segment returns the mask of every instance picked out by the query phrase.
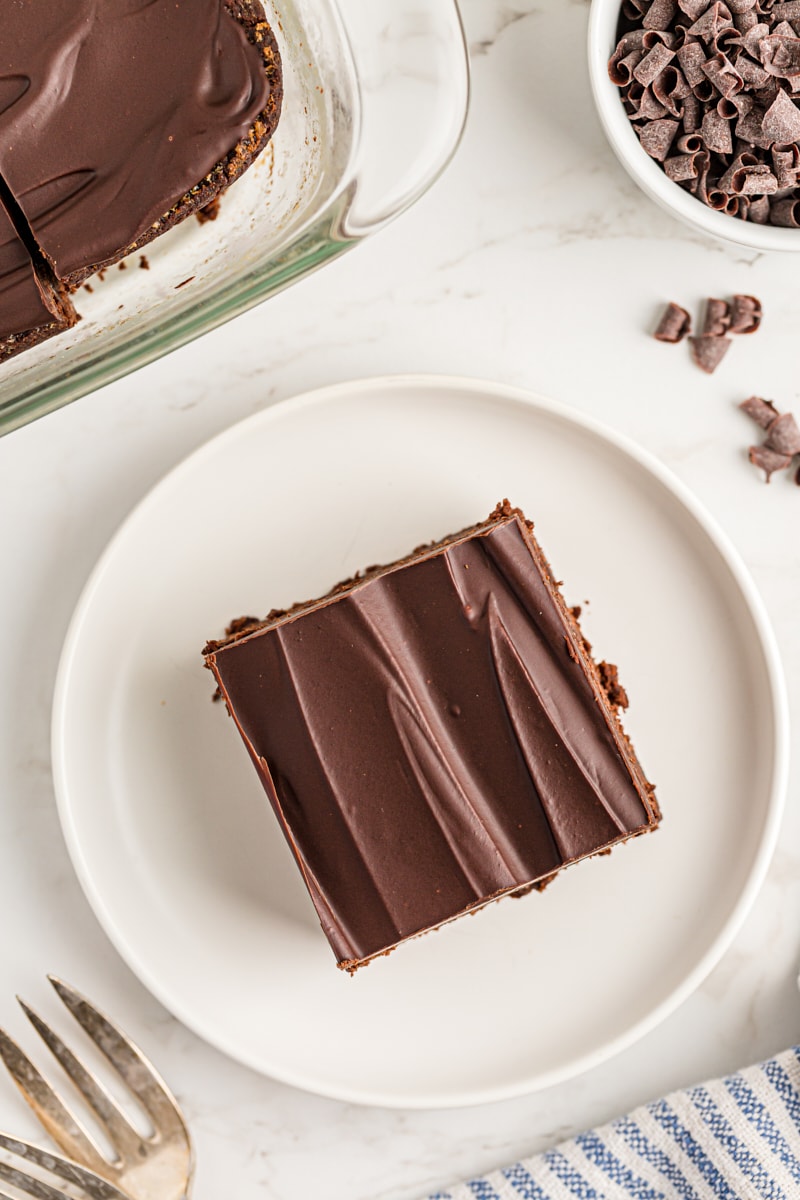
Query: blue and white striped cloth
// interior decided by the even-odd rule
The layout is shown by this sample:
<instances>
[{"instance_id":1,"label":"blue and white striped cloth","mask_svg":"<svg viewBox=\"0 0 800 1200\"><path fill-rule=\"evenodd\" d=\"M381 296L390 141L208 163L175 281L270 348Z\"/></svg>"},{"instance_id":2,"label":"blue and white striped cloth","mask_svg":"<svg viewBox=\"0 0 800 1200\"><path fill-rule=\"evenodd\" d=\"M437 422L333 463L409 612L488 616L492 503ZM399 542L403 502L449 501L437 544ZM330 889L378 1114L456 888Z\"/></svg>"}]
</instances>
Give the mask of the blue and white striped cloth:
<instances>
[{"instance_id":1,"label":"blue and white striped cloth","mask_svg":"<svg viewBox=\"0 0 800 1200\"><path fill-rule=\"evenodd\" d=\"M428 1200L798 1200L800 1196L800 1046L765 1062L720 1079L668 1095L602 1127L580 1135L543 1154L439 1192Z\"/></svg>"}]
</instances>

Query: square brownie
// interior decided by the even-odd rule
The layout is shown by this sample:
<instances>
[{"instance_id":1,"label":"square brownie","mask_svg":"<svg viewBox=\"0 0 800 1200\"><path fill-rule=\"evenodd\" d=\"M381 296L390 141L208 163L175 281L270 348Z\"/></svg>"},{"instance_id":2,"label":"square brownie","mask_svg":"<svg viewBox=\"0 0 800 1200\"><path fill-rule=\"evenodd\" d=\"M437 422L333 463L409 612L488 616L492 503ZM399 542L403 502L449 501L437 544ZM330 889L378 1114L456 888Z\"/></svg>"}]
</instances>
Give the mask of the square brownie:
<instances>
[{"instance_id":1,"label":"square brownie","mask_svg":"<svg viewBox=\"0 0 800 1200\"><path fill-rule=\"evenodd\" d=\"M486 521L338 585L323 598L270 614L265 621L243 618L203 650L296 860L340 967L351 971L403 942L505 894L543 886L563 867L657 826L660 816L655 798L617 716L625 698L614 669L594 661L524 515L505 501Z\"/></svg>"}]
</instances>

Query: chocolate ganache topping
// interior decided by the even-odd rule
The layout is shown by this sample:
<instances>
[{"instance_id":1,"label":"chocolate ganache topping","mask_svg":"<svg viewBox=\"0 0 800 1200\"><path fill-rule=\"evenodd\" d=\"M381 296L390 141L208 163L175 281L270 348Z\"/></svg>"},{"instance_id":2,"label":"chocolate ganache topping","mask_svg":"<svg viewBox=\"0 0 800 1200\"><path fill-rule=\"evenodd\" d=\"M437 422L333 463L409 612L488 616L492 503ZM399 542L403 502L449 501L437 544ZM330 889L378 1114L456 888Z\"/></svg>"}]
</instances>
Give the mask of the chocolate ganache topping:
<instances>
[{"instance_id":1,"label":"chocolate ganache topping","mask_svg":"<svg viewBox=\"0 0 800 1200\"><path fill-rule=\"evenodd\" d=\"M269 84L261 51L248 37L242 17L253 6L242 0L126 0L8 0L3 6L0 42L0 173L21 207L37 241L59 277L65 280L115 259L222 160L249 131L268 102Z\"/></svg>"},{"instance_id":2,"label":"chocolate ganache topping","mask_svg":"<svg viewBox=\"0 0 800 1200\"><path fill-rule=\"evenodd\" d=\"M505 508L476 531L428 550L241 636L207 648L207 658L263 781L340 964L351 967L498 894L546 879L565 865L657 823L656 803L602 689L577 628L559 597L540 549L515 511Z\"/></svg>"}]
</instances>

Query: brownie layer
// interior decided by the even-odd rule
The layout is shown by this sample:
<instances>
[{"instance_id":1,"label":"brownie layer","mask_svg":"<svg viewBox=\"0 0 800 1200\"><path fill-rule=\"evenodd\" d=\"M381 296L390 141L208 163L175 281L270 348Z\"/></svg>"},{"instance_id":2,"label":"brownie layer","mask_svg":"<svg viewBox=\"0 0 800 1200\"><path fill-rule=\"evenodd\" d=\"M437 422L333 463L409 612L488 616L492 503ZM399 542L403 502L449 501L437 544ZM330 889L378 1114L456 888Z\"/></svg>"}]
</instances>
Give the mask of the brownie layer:
<instances>
[{"instance_id":1,"label":"brownie layer","mask_svg":"<svg viewBox=\"0 0 800 1200\"><path fill-rule=\"evenodd\" d=\"M565 865L655 826L659 811L583 641L522 515L505 504L483 526L419 552L417 557L346 583L321 600L206 648L206 657L274 807L340 965L350 970L403 941L504 893L544 882Z\"/></svg>"}]
</instances>

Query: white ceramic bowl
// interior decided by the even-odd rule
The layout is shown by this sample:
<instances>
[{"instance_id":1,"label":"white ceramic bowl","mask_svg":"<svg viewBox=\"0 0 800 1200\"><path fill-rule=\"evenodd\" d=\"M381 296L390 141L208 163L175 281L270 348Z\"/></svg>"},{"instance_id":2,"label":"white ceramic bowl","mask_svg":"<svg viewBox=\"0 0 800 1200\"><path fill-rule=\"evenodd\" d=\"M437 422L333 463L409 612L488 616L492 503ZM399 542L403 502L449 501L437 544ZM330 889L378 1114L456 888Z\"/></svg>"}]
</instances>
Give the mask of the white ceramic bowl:
<instances>
[{"instance_id":1,"label":"white ceramic bowl","mask_svg":"<svg viewBox=\"0 0 800 1200\"><path fill-rule=\"evenodd\" d=\"M591 0L588 47L590 79L598 114L611 146L630 175L645 193L665 210L692 227L720 240L760 251L800 252L800 230L754 224L709 208L668 178L660 165L643 150L621 102L619 90L608 78L607 63L617 43L616 33L620 9L620 0Z\"/></svg>"}]
</instances>

